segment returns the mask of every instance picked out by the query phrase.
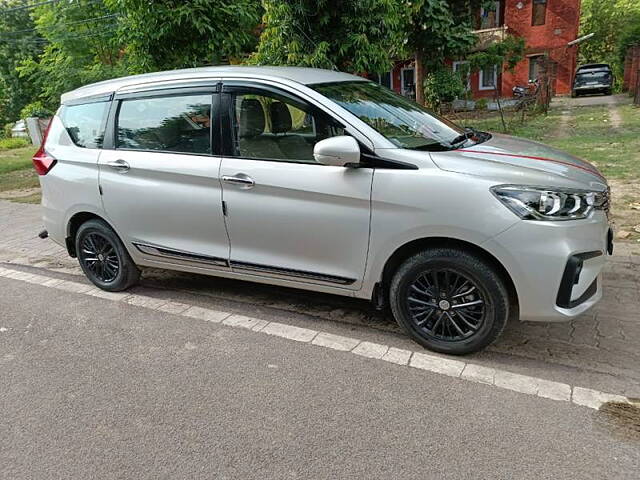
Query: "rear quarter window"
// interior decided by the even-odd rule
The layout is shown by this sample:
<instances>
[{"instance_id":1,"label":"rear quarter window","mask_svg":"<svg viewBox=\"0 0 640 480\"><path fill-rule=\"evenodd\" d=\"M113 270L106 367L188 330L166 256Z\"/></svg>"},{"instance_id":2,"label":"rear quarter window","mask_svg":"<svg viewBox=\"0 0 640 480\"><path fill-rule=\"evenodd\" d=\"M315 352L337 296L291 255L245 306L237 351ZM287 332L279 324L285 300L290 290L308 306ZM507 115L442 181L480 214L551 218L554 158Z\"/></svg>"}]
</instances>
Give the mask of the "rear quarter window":
<instances>
[{"instance_id":1,"label":"rear quarter window","mask_svg":"<svg viewBox=\"0 0 640 480\"><path fill-rule=\"evenodd\" d=\"M75 145L82 148L102 148L105 130L106 116L108 110L109 102L98 102L92 103L67 106L62 106L59 116L69 136Z\"/></svg>"}]
</instances>

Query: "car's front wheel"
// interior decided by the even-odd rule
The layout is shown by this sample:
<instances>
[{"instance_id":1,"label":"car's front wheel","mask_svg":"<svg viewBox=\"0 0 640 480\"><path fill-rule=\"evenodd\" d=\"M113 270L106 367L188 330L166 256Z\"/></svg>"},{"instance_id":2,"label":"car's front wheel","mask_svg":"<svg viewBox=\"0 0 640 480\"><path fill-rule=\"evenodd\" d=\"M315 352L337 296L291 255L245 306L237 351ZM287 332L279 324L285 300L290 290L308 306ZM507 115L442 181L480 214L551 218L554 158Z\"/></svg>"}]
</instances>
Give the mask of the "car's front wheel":
<instances>
[{"instance_id":1,"label":"car's front wheel","mask_svg":"<svg viewBox=\"0 0 640 480\"><path fill-rule=\"evenodd\" d=\"M138 281L140 273L121 241L113 230L104 222L94 218L82 224L76 233L75 246L77 257L82 270L92 283L103 290L112 291L121 291L127 289Z\"/></svg>"},{"instance_id":2,"label":"car's front wheel","mask_svg":"<svg viewBox=\"0 0 640 480\"><path fill-rule=\"evenodd\" d=\"M509 294L502 278L490 263L479 257L463 250L446 248L435 248L423 251L407 259L398 269L392 279L389 292L391 309L398 323L405 328L413 339L428 349L443 353L458 355L467 354L483 349L495 340L502 332L509 316Z\"/></svg>"}]
</instances>

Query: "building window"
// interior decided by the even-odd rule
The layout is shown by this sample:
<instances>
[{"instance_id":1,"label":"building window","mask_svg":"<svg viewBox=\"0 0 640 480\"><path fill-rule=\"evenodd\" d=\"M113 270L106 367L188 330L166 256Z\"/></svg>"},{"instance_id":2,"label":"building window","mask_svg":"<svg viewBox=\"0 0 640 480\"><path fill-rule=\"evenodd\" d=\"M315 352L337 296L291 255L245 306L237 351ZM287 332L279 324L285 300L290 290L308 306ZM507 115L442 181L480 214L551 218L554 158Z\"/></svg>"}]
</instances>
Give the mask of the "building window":
<instances>
[{"instance_id":1,"label":"building window","mask_svg":"<svg viewBox=\"0 0 640 480\"><path fill-rule=\"evenodd\" d=\"M387 72L380 74L370 74L366 77L373 81L390 89L392 89L392 76L391 72Z\"/></svg>"},{"instance_id":2,"label":"building window","mask_svg":"<svg viewBox=\"0 0 640 480\"><path fill-rule=\"evenodd\" d=\"M546 18L547 0L533 0L532 22L532 26L539 26L545 24Z\"/></svg>"},{"instance_id":3,"label":"building window","mask_svg":"<svg viewBox=\"0 0 640 480\"><path fill-rule=\"evenodd\" d=\"M466 92L467 91L471 90L471 83L469 67L468 64L470 63L467 61L454 61L452 65L453 72L459 74L465 87Z\"/></svg>"},{"instance_id":4,"label":"building window","mask_svg":"<svg viewBox=\"0 0 640 480\"><path fill-rule=\"evenodd\" d=\"M496 1L491 4L487 6L481 7L480 12L480 16L479 29L485 29L496 28L500 26L500 1Z\"/></svg>"},{"instance_id":5,"label":"building window","mask_svg":"<svg viewBox=\"0 0 640 480\"><path fill-rule=\"evenodd\" d=\"M486 67L480 70L479 75L479 90L494 90L497 84L497 66L489 66L491 67Z\"/></svg>"},{"instance_id":6,"label":"building window","mask_svg":"<svg viewBox=\"0 0 640 480\"><path fill-rule=\"evenodd\" d=\"M416 94L415 77L415 70L412 66L411 68L403 68L401 71L401 94L404 96L415 99Z\"/></svg>"},{"instance_id":7,"label":"building window","mask_svg":"<svg viewBox=\"0 0 640 480\"><path fill-rule=\"evenodd\" d=\"M532 82L539 78L540 75L541 65L544 60L545 55L534 55L529 57L529 81Z\"/></svg>"}]
</instances>

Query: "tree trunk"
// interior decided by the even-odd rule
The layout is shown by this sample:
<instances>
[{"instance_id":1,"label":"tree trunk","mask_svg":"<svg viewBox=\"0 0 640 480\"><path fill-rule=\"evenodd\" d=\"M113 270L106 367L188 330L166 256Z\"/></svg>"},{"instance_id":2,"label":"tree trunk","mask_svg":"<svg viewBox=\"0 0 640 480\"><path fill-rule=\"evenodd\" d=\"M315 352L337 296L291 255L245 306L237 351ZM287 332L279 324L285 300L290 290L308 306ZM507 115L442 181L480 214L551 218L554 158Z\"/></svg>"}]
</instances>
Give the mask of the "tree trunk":
<instances>
[{"instance_id":1,"label":"tree trunk","mask_svg":"<svg viewBox=\"0 0 640 480\"><path fill-rule=\"evenodd\" d=\"M422 54L419 52L415 52L415 80L416 102L420 104L420 105L424 105L424 85L423 87L424 80L424 64Z\"/></svg>"}]
</instances>

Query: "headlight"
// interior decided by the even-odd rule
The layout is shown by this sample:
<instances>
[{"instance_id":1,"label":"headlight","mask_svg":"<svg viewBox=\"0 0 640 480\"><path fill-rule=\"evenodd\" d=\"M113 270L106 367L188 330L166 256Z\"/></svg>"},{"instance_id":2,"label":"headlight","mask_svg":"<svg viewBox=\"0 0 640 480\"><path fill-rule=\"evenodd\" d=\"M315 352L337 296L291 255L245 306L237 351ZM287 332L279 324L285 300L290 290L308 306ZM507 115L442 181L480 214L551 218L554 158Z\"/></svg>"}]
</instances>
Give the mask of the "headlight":
<instances>
[{"instance_id":1,"label":"headlight","mask_svg":"<svg viewBox=\"0 0 640 480\"><path fill-rule=\"evenodd\" d=\"M504 185L491 188L492 193L506 206L522 219L533 220L543 220L556 221L582 219L588 217L593 210L600 209L606 209L608 203L607 192L587 191L583 190L545 187L536 187L513 185Z\"/></svg>"}]
</instances>

